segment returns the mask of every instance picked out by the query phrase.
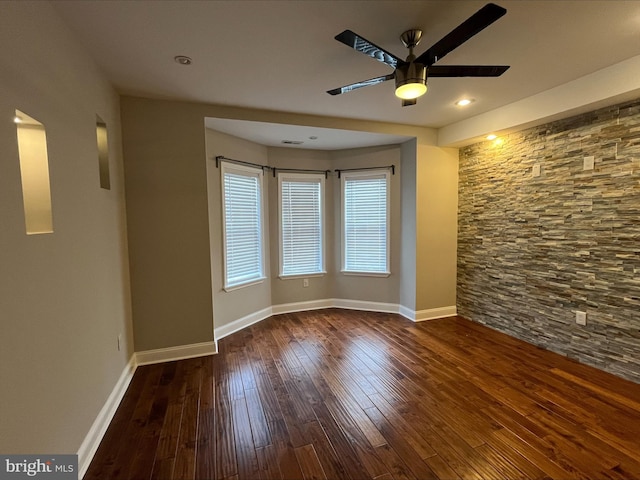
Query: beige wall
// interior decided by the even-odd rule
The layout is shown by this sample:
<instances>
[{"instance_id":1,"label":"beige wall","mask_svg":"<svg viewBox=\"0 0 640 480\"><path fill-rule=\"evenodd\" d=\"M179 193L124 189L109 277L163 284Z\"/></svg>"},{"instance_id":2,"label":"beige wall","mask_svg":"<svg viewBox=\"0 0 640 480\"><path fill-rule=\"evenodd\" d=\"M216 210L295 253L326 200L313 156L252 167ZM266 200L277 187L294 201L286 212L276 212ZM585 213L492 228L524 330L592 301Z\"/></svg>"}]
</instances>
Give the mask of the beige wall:
<instances>
[{"instance_id":1,"label":"beige wall","mask_svg":"<svg viewBox=\"0 0 640 480\"><path fill-rule=\"evenodd\" d=\"M223 290L224 277L223 271L222 198L220 169L216 167L215 156L222 156L263 165L268 163L266 147L222 133L206 129L207 182L209 206L209 220L211 268L214 303L214 326L217 328L243 317L271 306L271 280L269 258L269 249L270 241L269 234L265 235L265 274L266 278L263 282L233 290L227 292ZM265 172L263 185L264 213L264 221L266 226L268 221L270 200L268 192L269 172Z\"/></svg>"},{"instance_id":2,"label":"beige wall","mask_svg":"<svg viewBox=\"0 0 640 480\"><path fill-rule=\"evenodd\" d=\"M206 129L212 271L213 285L214 323L217 328L271 306L335 298L399 304L401 207L400 200L400 146L390 146L334 151L325 151L267 147L219 132ZM392 275L387 278L345 275L341 274L340 203L340 180L332 173L325 181L325 248L326 275L309 277L309 287L304 287L302 278L284 279L279 277L279 207L277 179L268 171L265 177L265 184L268 200L265 204L268 221L266 230L267 244L267 279L262 283L227 292L222 289L222 254L220 173L213 160L217 155L274 167L325 170L396 165L396 175L391 177L391 265Z\"/></svg>"},{"instance_id":3,"label":"beige wall","mask_svg":"<svg viewBox=\"0 0 640 480\"><path fill-rule=\"evenodd\" d=\"M330 174L325 181L325 196L324 200L325 212L325 266L327 270L327 275L308 278L310 287L304 287L302 278L285 279L279 278L279 224L278 185L277 178L269 175L269 195L270 213L269 227L272 248L270 254L270 259L272 267L272 295L271 300L273 305L279 305L298 302L302 302L332 298L335 271L333 263L334 256L333 233L333 223L329 220L333 217L334 205L334 190L335 178ZM270 147L268 151L269 165L274 167L287 168L297 168L327 170L333 169L330 153L326 151Z\"/></svg>"},{"instance_id":4,"label":"beige wall","mask_svg":"<svg viewBox=\"0 0 640 480\"><path fill-rule=\"evenodd\" d=\"M76 453L133 352L128 273L124 194L118 97L46 2L0 2L0 147L0 325L2 342L0 349L0 453ZM46 130L53 214L53 233L26 236L16 132L12 119L16 108L40 121ZM111 169L111 190L100 189L96 125L97 113L108 126ZM117 338L120 333L123 341L122 350L117 350Z\"/></svg>"},{"instance_id":5,"label":"beige wall","mask_svg":"<svg viewBox=\"0 0 640 480\"><path fill-rule=\"evenodd\" d=\"M400 179L401 185L401 219L402 223L400 253L400 305L411 311L416 311L416 270L417 266L416 255L417 236L416 231L416 199L417 179L416 175L417 167L417 144L416 139L402 143L401 148L401 167L402 175Z\"/></svg>"},{"instance_id":6,"label":"beige wall","mask_svg":"<svg viewBox=\"0 0 640 480\"><path fill-rule=\"evenodd\" d=\"M412 152L413 163L435 161L422 172L436 177L425 178L425 186L455 197L456 187L450 170L437 168L442 156L449 158L449 150L436 147L422 151L420 147L434 139L431 130L403 126L236 108L174 101L124 97L121 101L126 178L136 350L145 350L213 340L213 326L217 328L274 305L326 298L338 298L400 304L401 267L403 231L412 236L416 230L415 220L404 225L401 213L401 163L403 151ZM220 155L243 160L246 155L285 167L301 160L305 165L327 164L324 154L304 152L304 159L284 148L267 148L220 133L205 134L205 117L239 119L359 130L416 135L417 141L408 146L378 147L340 151L329 155L331 168L396 164L398 174L392 177L392 277L386 278L333 276L310 279L310 288L303 288L293 280L278 280L278 267L271 252L268 258L270 281L230 293L220 292L221 278L220 228L219 183L211 158ZM440 248L417 259L415 269L434 280L423 288L416 285L417 297L428 297L415 305L455 306L455 259L452 270L448 268L451 253L455 257L455 229L448 229L447 244L443 246L432 225L425 237L416 232L416 248ZM456 223L456 213L449 198L444 209L439 200L423 206L421 215L438 222L445 216L449 226ZM270 233L269 242L277 238L277 206L273 179L267 185ZM332 224L334 241L333 270L339 270L339 218L335 217ZM339 189L335 183L330 187L335 210ZM445 175L441 186L437 175ZM456 172L457 158L452 165ZM414 311L414 305L404 305ZM415 188L423 188L419 181Z\"/></svg>"},{"instance_id":7,"label":"beige wall","mask_svg":"<svg viewBox=\"0 0 640 480\"><path fill-rule=\"evenodd\" d=\"M332 152L333 166L337 169L380 167L395 165L395 175L390 175L390 267L391 275L387 277L357 276L340 274L342 241L341 236L341 207L335 208L333 217L335 250L334 267L336 273L333 288L333 297L335 298L397 304L400 300L399 286L400 282L401 210L400 179L402 174L401 169L400 146L394 145L338 151ZM335 177L334 201L335 205L341 206L341 192L340 181Z\"/></svg>"},{"instance_id":8,"label":"beige wall","mask_svg":"<svg viewBox=\"0 0 640 480\"><path fill-rule=\"evenodd\" d=\"M458 149L418 145L417 170L417 186L416 217L417 221L416 276L416 311L426 310L456 305L456 283L458 176Z\"/></svg>"},{"instance_id":9,"label":"beige wall","mask_svg":"<svg viewBox=\"0 0 640 480\"><path fill-rule=\"evenodd\" d=\"M189 104L156 102L122 97L123 141L127 204L127 215L131 261L132 304L134 319L136 351L141 351L213 340L213 322L208 217L207 182L203 117Z\"/></svg>"}]
</instances>

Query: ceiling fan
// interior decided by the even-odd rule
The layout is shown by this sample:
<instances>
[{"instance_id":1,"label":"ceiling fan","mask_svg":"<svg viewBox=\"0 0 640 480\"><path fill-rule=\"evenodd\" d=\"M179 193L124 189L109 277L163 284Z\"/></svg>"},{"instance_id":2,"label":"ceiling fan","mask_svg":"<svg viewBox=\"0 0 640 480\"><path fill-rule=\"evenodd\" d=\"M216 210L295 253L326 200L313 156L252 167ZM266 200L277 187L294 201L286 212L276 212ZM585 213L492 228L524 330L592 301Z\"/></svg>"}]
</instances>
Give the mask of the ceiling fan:
<instances>
[{"instance_id":1,"label":"ceiling fan","mask_svg":"<svg viewBox=\"0 0 640 480\"><path fill-rule=\"evenodd\" d=\"M409 55L403 60L381 48L350 30L345 30L334 38L344 44L393 68L394 72L383 76L377 77L330 90L326 93L336 95L349 92L356 89L395 79L397 96L402 99L402 106L415 105L418 97L427 92L427 77L496 77L503 74L510 66L470 65L433 65L447 54L493 23L506 13L506 8L490 3L483 7L419 56L414 55L413 50L421 41L422 31L418 29L409 30L403 33L400 38L405 47L409 49Z\"/></svg>"}]
</instances>

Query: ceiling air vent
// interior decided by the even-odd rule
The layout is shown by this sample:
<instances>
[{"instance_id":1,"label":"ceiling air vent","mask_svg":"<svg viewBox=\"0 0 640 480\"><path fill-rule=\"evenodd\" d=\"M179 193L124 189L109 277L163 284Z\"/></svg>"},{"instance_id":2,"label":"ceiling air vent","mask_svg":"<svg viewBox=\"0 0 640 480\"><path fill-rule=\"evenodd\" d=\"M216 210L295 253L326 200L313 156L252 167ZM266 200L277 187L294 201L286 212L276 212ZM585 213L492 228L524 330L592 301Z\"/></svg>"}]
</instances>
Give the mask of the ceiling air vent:
<instances>
[{"instance_id":1,"label":"ceiling air vent","mask_svg":"<svg viewBox=\"0 0 640 480\"><path fill-rule=\"evenodd\" d=\"M286 140L282 140L282 142L281 143L289 145L300 145L304 143L303 141Z\"/></svg>"}]
</instances>

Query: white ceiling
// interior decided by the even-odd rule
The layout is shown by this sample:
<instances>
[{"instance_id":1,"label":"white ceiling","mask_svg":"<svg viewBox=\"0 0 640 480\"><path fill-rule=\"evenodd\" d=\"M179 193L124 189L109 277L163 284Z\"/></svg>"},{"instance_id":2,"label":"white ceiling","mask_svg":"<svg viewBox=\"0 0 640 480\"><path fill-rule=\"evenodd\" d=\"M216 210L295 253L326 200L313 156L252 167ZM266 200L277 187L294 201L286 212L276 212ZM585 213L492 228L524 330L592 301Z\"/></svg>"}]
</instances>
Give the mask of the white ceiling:
<instances>
[{"instance_id":1,"label":"white ceiling","mask_svg":"<svg viewBox=\"0 0 640 480\"><path fill-rule=\"evenodd\" d=\"M488 2L480 1L352 1L348 0L260 1L56 1L52 3L120 93L252 108L441 128L519 101L640 54L640 1L496 0L508 13L443 59L440 64L506 64L512 67L500 78L435 78L429 80L429 91L415 106L403 108L393 92L393 81L336 96L327 95L326 90L391 72L390 68L337 42L333 37L347 28L403 58L407 53L397 37L406 29L418 27L424 30L423 39L415 53L421 53ZM183 67L172 60L177 55L191 56L194 64ZM454 102L465 96L477 100L466 108L455 107ZM278 142L289 132L276 129L269 141Z\"/></svg>"},{"instance_id":2,"label":"white ceiling","mask_svg":"<svg viewBox=\"0 0 640 480\"><path fill-rule=\"evenodd\" d=\"M205 127L249 140L262 145L287 148L300 148L316 150L342 150L367 146L390 145L402 143L412 138L408 136L393 135L328 128L306 126L278 124L262 122L217 118L205 118ZM297 143L292 145L285 142L292 141Z\"/></svg>"}]
</instances>

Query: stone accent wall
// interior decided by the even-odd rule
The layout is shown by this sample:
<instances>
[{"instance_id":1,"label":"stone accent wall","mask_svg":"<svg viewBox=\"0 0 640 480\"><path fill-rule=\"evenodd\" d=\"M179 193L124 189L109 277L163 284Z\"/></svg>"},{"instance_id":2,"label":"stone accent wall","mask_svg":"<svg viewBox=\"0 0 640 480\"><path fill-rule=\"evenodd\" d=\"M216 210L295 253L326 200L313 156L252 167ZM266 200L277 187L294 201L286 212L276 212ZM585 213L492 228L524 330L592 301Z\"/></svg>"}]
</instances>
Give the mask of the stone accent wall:
<instances>
[{"instance_id":1,"label":"stone accent wall","mask_svg":"<svg viewBox=\"0 0 640 480\"><path fill-rule=\"evenodd\" d=\"M519 132L505 137L502 141L484 142L461 149L459 170L458 265L457 307L460 315L542 347L640 383L640 99ZM575 323L575 310L587 311L587 326L580 326ZM583 170L584 156L594 156L594 170ZM540 176L533 176L534 165L540 165Z\"/></svg>"}]
</instances>

